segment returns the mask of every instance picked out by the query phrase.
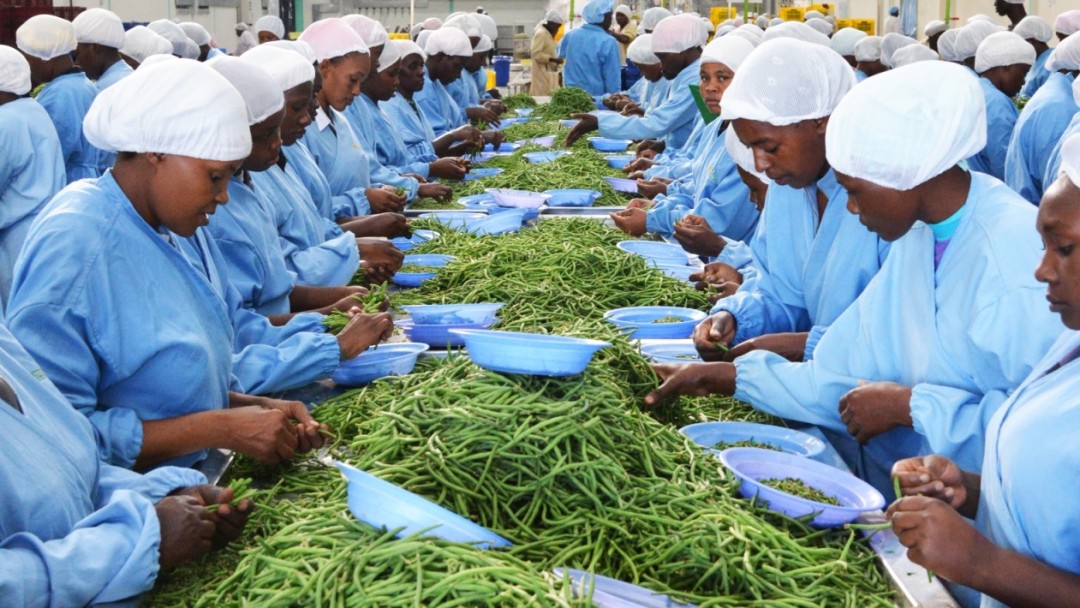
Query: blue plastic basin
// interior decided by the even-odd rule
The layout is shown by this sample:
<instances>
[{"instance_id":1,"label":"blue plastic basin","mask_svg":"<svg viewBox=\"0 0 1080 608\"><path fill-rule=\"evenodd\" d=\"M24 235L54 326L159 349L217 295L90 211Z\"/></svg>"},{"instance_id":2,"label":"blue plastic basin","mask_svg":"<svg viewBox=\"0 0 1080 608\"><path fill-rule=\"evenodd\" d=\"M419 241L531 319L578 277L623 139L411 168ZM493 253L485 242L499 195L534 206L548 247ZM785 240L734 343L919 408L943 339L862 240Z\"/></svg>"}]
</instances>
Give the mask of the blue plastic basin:
<instances>
[{"instance_id":1,"label":"blue plastic basin","mask_svg":"<svg viewBox=\"0 0 1080 608\"><path fill-rule=\"evenodd\" d=\"M410 315L413 323L417 325L437 325L492 322L495 318L496 313L505 303L477 303L473 304L410 305L400 307Z\"/></svg>"},{"instance_id":2,"label":"blue plastic basin","mask_svg":"<svg viewBox=\"0 0 1080 608\"><path fill-rule=\"evenodd\" d=\"M466 230L471 233L479 235L491 235L514 232L520 229L528 213L539 214L539 210L505 208L505 211L466 221Z\"/></svg>"},{"instance_id":3,"label":"blue plastic basin","mask_svg":"<svg viewBox=\"0 0 1080 608\"><path fill-rule=\"evenodd\" d=\"M593 148L602 152L624 152L632 142L629 140L604 138L602 137L590 137L588 140Z\"/></svg>"},{"instance_id":4,"label":"blue plastic basin","mask_svg":"<svg viewBox=\"0 0 1080 608\"><path fill-rule=\"evenodd\" d=\"M412 264L434 267L443 267L455 259L453 256L436 254L422 254L418 255L404 255L403 265ZM392 282L403 287L418 287L425 281L435 277L437 273L431 272L411 273L399 271L393 275Z\"/></svg>"},{"instance_id":5,"label":"blue plastic basin","mask_svg":"<svg viewBox=\"0 0 1080 608\"><path fill-rule=\"evenodd\" d=\"M685 340L684 342L676 343L652 344L641 346L641 354L653 363L672 363L676 364L689 363L699 363L704 362L700 357L696 348L691 340Z\"/></svg>"},{"instance_id":6,"label":"blue plastic basin","mask_svg":"<svg viewBox=\"0 0 1080 608\"><path fill-rule=\"evenodd\" d=\"M529 139L528 143L549 148L553 146L555 142L555 136L554 135L550 136L546 136Z\"/></svg>"},{"instance_id":7,"label":"blue plastic basin","mask_svg":"<svg viewBox=\"0 0 1080 608\"><path fill-rule=\"evenodd\" d=\"M484 217L485 213L475 212L438 212L436 213L428 213L422 214L417 217L424 218L433 218L443 225L456 230L465 230L468 221Z\"/></svg>"},{"instance_id":8,"label":"blue plastic basin","mask_svg":"<svg viewBox=\"0 0 1080 608\"><path fill-rule=\"evenodd\" d=\"M559 121L561 126L567 128L572 128L576 126L579 122L579 121L575 119L563 119Z\"/></svg>"},{"instance_id":9,"label":"blue plastic basin","mask_svg":"<svg viewBox=\"0 0 1080 608\"><path fill-rule=\"evenodd\" d=\"M524 107L520 108L517 108L515 111L516 114L521 117L526 117L530 115L534 112L534 108L530 107Z\"/></svg>"},{"instance_id":10,"label":"blue plastic basin","mask_svg":"<svg viewBox=\"0 0 1080 608\"><path fill-rule=\"evenodd\" d=\"M721 450L713 448L719 442L734 443L744 441L751 441L769 445L788 453L810 458L814 458L822 454L826 447L823 441L811 435L795 430L773 425L745 422L716 421L693 424L681 428L680 432L702 447L718 454Z\"/></svg>"},{"instance_id":11,"label":"blue plastic basin","mask_svg":"<svg viewBox=\"0 0 1080 608\"><path fill-rule=\"evenodd\" d=\"M471 168L469 172L464 175L464 181L468 181L490 177L491 177L501 174L504 170L500 168L491 167L489 168Z\"/></svg>"},{"instance_id":12,"label":"blue plastic basin","mask_svg":"<svg viewBox=\"0 0 1080 608\"><path fill-rule=\"evenodd\" d=\"M542 151L526 153L523 156L527 159L529 163L536 164L548 163L569 153L564 150L551 150L549 151Z\"/></svg>"},{"instance_id":13,"label":"blue plastic basin","mask_svg":"<svg viewBox=\"0 0 1080 608\"><path fill-rule=\"evenodd\" d=\"M551 376L569 376L578 374L585 370L595 352L611 344L603 341L518 332L454 329L450 333L463 336L470 359L483 368L499 372Z\"/></svg>"},{"instance_id":14,"label":"blue plastic basin","mask_svg":"<svg viewBox=\"0 0 1080 608\"><path fill-rule=\"evenodd\" d=\"M617 169L623 169L632 162L636 157L633 155L626 154L628 155L610 155L605 158L610 167Z\"/></svg>"},{"instance_id":15,"label":"blue plastic basin","mask_svg":"<svg viewBox=\"0 0 1080 608\"><path fill-rule=\"evenodd\" d=\"M462 336L452 333L451 330L460 329L487 329L497 322L497 317L488 321L476 323L444 324L440 325L419 325L407 320L396 322L395 326L402 329L410 341L426 344L435 349L456 348L464 347L464 340Z\"/></svg>"},{"instance_id":16,"label":"blue plastic basin","mask_svg":"<svg viewBox=\"0 0 1080 608\"><path fill-rule=\"evenodd\" d=\"M756 498L771 510L796 518L818 513L810 524L823 528L840 526L856 519L863 512L883 509L886 500L875 488L847 472L802 456L758 448L730 448L720 452L719 458L741 482L740 493L745 498ZM785 493L757 482L769 478L779 479L796 478L805 484L837 499L842 506L828 505Z\"/></svg>"},{"instance_id":17,"label":"blue plastic basin","mask_svg":"<svg viewBox=\"0 0 1080 608\"><path fill-rule=\"evenodd\" d=\"M411 237L397 237L390 240L402 252L406 251L416 246L427 242L439 236L439 233L435 231L414 229Z\"/></svg>"},{"instance_id":18,"label":"blue plastic basin","mask_svg":"<svg viewBox=\"0 0 1080 608\"><path fill-rule=\"evenodd\" d=\"M588 597L594 605L600 608L693 608L693 605L677 603L667 596L642 587L607 577L579 570L556 568L552 571L557 576L570 579L574 597Z\"/></svg>"},{"instance_id":19,"label":"blue plastic basin","mask_svg":"<svg viewBox=\"0 0 1080 608\"><path fill-rule=\"evenodd\" d=\"M493 204L493 198L490 194L484 193L460 197L456 202L463 205L469 210L482 211L488 211L484 205L489 203Z\"/></svg>"},{"instance_id":20,"label":"blue plastic basin","mask_svg":"<svg viewBox=\"0 0 1080 608\"><path fill-rule=\"evenodd\" d=\"M631 338L638 339L670 338L672 339L689 338L697 324L708 316L705 312L688 308L657 306L645 306L615 309L604 313L604 319L623 330L629 332ZM674 317L684 320L680 322L662 323L652 322L665 317Z\"/></svg>"},{"instance_id":21,"label":"blue plastic basin","mask_svg":"<svg viewBox=\"0 0 1080 608\"><path fill-rule=\"evenodd\" d=\"M545 191L550 197L547 202L548 206L553 207L586 207L591 206L602 195L599 191L587 189L555 189Z\"/></svg>"},{"instance_id":22,"label":"blue plastic basin","mask_svg":"<svg viewBox=\"0 0 1080 608\"><path fill-rule=\"evenodd\" d=\"M393 375L406 375L412 372L420 353L429 349L428 344L406 343L384 344L371 347L355 357L339 364L331 377L335 383L344 386L354 386L363 385L383 377Z\"/></svg>"},{"instance_id":23,"label":"blue plastic basin","mask_svg":"<svg viewBox=\"0 0 1080 608\"><path fill-rule=\"evenodd\" d=\"M651 265L660 270L666 275L670 277L678 280L690 282L690 276L695 273L702 270L699 268L679 263L658 262L654 260L649 260L653 263Z\"/></svg>"},{"instance_id":24,"label":"blue plastic basin","mask_svg":"<svg viewBox=\"0 0 1080 608\"><path fill-rule=\"evenodd\" d=\"M603 179L611 185L613 189L619 192L630 194L639 194L637 181L632 179L613 177L604 177Z\"/></svg>"},{"instance_id":25,"label":"blue plastic basin","mask_svg":"<svg viewBox=\"0 0 1080 608\"><path fill-rule=\"evenodd\" d=\"M483 150L489 152L495 152L506 153L513 152L519 149L522 144L514 142L502 142L496 150L493 143L489 143L484 146Z\"/></svg>"},{"instance_id":26,"label":"blue plastic basin","mask_svg":"<svg viewBox=\"0 0 1080 608\"><path fill-rule=\"evenodd\" d=\"M494 202L501 207L531 209L537 209L543 205L549 198L548 194L541 192L537 192L504 188L488 188L484 191L493 197Z\"/></svg>"},{"instance_id":27,"label":"blue plastic basin","mask_svg":"<svg viewBox=\"0 0 1080 608\"><path fill-rule=\"evenodd\" d=\"M659 263L679 264L688 265L689 258L685 250L676 245L654 241L636 240L618 242L616 246L622 251L640 256L648 260L654 260Z\"/></svg>"}]
</instances>

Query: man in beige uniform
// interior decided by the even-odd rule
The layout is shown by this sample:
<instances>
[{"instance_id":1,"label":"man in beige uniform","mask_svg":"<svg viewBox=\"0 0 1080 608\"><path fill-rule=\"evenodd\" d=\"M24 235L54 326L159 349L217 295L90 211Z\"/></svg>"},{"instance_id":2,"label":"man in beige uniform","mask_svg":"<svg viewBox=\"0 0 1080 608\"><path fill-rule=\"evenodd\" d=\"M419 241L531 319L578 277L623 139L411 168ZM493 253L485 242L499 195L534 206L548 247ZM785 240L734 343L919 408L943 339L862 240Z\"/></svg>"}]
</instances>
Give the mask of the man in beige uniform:
<instances>
[{"instance_id":1,"label":"man in beige uniform","mask_svg":"<svg viewBox=\"0 0 1080 608\"><path fill-rule=\"evenodd\" d=\"M628 46L637 37L637 23L632 19L629 7L625 5L620 5L615 8L614 19L616 23L612 27L613 34L619 44L620 60L621 65L626 65L626 54Z\"/></svg>"},{"instance_id":2,"label":"man in beige uniform","mask_svg":"<svg viewBox=\"0 0 1080 608\"><path fill-rule=\"evenodd\" d=\"M552 10L547 13L544 20L536 26L532 40L531 47L532 74L531 79L530 94L534 96L546 96L559 87L558 67L564 60L557 56L554 36L565 20L557 11Z\"/></svg>"}]
</instances>

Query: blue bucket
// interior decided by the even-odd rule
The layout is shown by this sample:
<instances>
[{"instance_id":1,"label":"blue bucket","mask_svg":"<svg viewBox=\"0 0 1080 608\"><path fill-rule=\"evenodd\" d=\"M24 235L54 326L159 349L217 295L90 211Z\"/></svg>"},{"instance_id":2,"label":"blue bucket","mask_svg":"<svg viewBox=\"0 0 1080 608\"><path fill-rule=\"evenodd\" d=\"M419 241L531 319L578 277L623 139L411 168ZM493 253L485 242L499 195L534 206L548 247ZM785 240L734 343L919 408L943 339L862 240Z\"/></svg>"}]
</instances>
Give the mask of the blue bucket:
<instances>
[{"instance_id":1,"label":"blue bucket","mask_svg":"<svg viewBox=\"0 0 1080 608\"><path fill-rule=\"evenodd\" d=\"M500 87L504 87L508 86L510 75L510 66L512 58L509 56L495 56L493 63L496 80L496 86Z\"/></svg>"}]
</instances>

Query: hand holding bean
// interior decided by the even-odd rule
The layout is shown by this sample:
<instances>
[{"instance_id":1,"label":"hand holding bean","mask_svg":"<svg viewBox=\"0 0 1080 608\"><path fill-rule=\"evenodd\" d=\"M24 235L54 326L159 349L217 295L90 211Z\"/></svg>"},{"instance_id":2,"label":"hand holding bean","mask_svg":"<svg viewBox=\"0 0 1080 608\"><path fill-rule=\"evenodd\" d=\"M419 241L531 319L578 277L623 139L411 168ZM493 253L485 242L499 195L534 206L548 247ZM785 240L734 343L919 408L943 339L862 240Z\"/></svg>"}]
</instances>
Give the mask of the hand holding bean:
<instances>
[{"instance_id":1,"label":"hand holding bean","mask_svg":"<svg viewBox=\"0 0 1080 608\"><path fill-rule=\"evenodd\" d=\"M212 549L212 543L216 529L209 512L197 497L189 496L166 496L154 506L160 527L159 562L162 569L170 569L207 553Z\"/></svg>"},{"instance_id":2,"label":"hand holding bean","mask_svg":"<svg viewBox=\"0 0 1080 608\"><path fill-rule=\"evenodd\" d=\"M254 406L233 407L223 412L228 418L228 440L224 447L245 454L266 465L274 465L293 457L298 446L297 431L284 412L274 409L269 409L256 405Z\"/></svg>"},{"instance_id":3,"label":"hand holding bean","mask_svg":"<svg viewBox=\"0 0 1080 608\"><path fill-rule=\"evenodd\" d=\"M662 381L661 385L646 396L645 401L646 406L656 406L675 396L682 395L704 396L711 394L732 394L735 390L735 367L729 363L661 364L652 367Z\"/></svg>"},{"instance_id":4,"label":"hand holding bean","mask_svg":"<svg viewBox=\"0 0 1080 608\"><path fill-rule=\"evenodd\" d=\"M396 189L376 188L366 188L365 193L372 213L399 212L403 210L406 202L406 196L403 194L397 194Z\"/></svg>"},{"instance_id":5,"label":"hand holding bean","mask_svg":"<svg viewBox=\"0 0 1080 608\"><path fill-rule=\"evenodd\" d=\"M712 257L718 256L723 250L726 244L725 239L716 233L704 218L692 215L688 215L674 225L674 237L687 252L697 255Z\"/></svg>"},{"instance_id":6,"label":"hand holding bean","mask_svg":"<svg viewBox=\"0 0 1080 608\"><path fill-rule=\"evenodd\" d=\"M965 485L963 472L955 462L943 456L937 455L928 455L901 460L895 463L892 470L892 476L899 480L899 486L903 495L908 496L920 495L938 499L959 510L968 502L968 493Z\"/></svg>"},{"instance_id":7,"label":"hand holding bean","mask_svg":"<svg viewBox=\"0 0 1080 608\"><path fill-rule=\"evenodd\" d=\"M630 208L613 213L609 216L615 224L617 228L630 235L635 236L642 236L647 230L647 223L646 225L647 214L645 210L638 208Z\"/></svg>"},{"instance_id":8,"label":"hand holding bean","mask_svg":"<svg viewBox=\"0 0 1080 608\"><path fill-rule=\"evenodd\" d=\"M393 329L393 323L389 313L367 314L355 314L337 337L341 351L341 359L345 360L353 358L371 346L389 338Z\"/></svg>"},{"instance_id":9,"label":"hand holding bean","mask_svg":"<svg viewBox=\"0 0 1080 608\"><path fill-rule=\"evenodd\" d=\"M942 577L959 584L970 585L975 575L988 569L984 564L993 559L999 549L983 536L954 509L940 500L923 496L908 496L894 502L887 510L886 516L892 523L892 528L900 543L908 548L908 556L911 561Z\"/></svg>"},{"instance_id":10,"label":"hand holding bean","mask_svg":"<svg viewBox=\"0 0 1080 608\"><path fill-rule=\"evenodd\" d=\"M641 195L647 198L651 199L658 195L667 193L668 185L658 179L639 179L637 182L638 190Z\"/></svg>"},{"instance_id":11,"label":"hand holding bean","mask_svg":"<svg viewBox=\"0 0 1080 608\"><path fill-rule=\"evenodd\" d=\"M865 444L871 439L896 427L913 425L910 415L911 388L890 382L875 382L858 386L841 397L838 408L841 420L847 427L850 434L861 444Z\"/></svg>"},{"instance_id":12,"label":"hand holding bean","mask_svg":"<svg viewBox=\"0 0 1080 608\"><path fill-rule=\"evenodd\" d=\"M243 499L233 504L235 493L233 489L207 484L202 484L181 489L173 495L194 497L205 507L218 506L211 514L211 520L215 526L215 532L213 542L213 547L223 547L240 536L250 514L254 509L254 505L250 499Z\"/></svg>"},{"instance_id":13,"label":"hand holding bean","mask_svg":"<svg viewBox=\"0 0 1080 608\"><path fill-rule=\"evenodd\" d=\"M692 337L694 344L702 358L708 361L717 361L722 360L724 354L735 337L736 331L736 322L733 316L727 311L721 311L700 322L695 328Z\"/></svg>"},{"instance_id":14,"label":"hand holding bean","mask_svg":"<svg viewBox=\"0 0 1080 608\"><path fill-rule=\"evenodd\" d=\"M578 124L573 127L567 136L564 143L566 147L572 146L579 138L592 131L598 130L598 120L595 115L586 113L571 114L571 118L579 120Z\"/></svg>"}]
</instances>

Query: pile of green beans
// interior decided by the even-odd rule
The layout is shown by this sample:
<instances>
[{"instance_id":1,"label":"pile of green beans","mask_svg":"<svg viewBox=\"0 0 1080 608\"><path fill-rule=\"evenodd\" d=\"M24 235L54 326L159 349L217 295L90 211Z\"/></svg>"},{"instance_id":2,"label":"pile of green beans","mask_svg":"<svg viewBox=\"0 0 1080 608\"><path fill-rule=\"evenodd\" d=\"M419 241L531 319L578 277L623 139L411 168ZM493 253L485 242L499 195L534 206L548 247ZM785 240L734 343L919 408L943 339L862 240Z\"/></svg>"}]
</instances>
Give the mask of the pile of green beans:
<instances>
[{"instance_id":1,"label":"pile of green beans","mask_svg":"<svg viewBox=\"0 0 1080 608\"><path fill-rule=\"evenodd\" d=\"M759 483L786 493L812 501L835 506L840 506L840 502L835 497L825 493L818 489L810 486L801 480L794 478L770 478L759 480Z\"/></svg>"},{"instance_id":2,"label":"pile of green beans","mask_svg":"<svg viewBox=\"0 0 1080 608\"><path fill-rule=\"evenodd\" d=\"M535 108L539 105L535 98L526 93L518 93L520 94L509 95L502 98L501 101L510 112L519 108Z\"/></svg>"},{"instance_id":3,"label":"pile of green beans","mask_svg":"<svg viewBox=\"0 0 1080 608\"><path fill-rule=\"evenodd\" d=\"M569 130L565 128L556 120L530 120L525 122L511 125L502 130L508 141L515 141L524 140L552 135L556 137L555 143L559 146Z\"/></svg>"},{"instance_id":4,"label":"pile of green beans","mask_svg":"<svg viewBox=\"0 0 1080 608\"><path fill-rule=\"evenodd\" d=\"M570 114L588 112L597 108L591 95L582 89L575 87L564 87L555 91L551 96L550 102L541 106L534 114L546 119L560 119L569 118Z\"/></svg>"},{"instance_id":5,"label":"pile of green beans","mask_svg":"<svg viewBox=\"0 0 1080 608\"><path fill-rule=\"evenodd\" d=\"M593 205L598 206L625 206L629 199L626 195L614 190L604 177L617 177L623 174L609 166L602 155L588 147L584 139L576 143L571 154L564 155L549 162L538 164L529 164L522 155L528 151L540 149L535 147L524 147L513 154L494 158L483 165L502 168L504 172L496 176L451 184L456 197L482 193L485 188L507 188L534 191L542 191L558 188L581 188L599 191L602 195Z\"/></svg>"},{"instance_id":6,"label":"pile of green beans","mask_svg":"<svg viewBox=\"0 0 1080 608\"><path fill-rule=\"evenodd\" d=\"M410 204L408 208L412 210L433 210L456 209L464 209L464 206L454 201L443 201L432 198L424 198Z\"/></svg>"}]
</instances>

